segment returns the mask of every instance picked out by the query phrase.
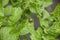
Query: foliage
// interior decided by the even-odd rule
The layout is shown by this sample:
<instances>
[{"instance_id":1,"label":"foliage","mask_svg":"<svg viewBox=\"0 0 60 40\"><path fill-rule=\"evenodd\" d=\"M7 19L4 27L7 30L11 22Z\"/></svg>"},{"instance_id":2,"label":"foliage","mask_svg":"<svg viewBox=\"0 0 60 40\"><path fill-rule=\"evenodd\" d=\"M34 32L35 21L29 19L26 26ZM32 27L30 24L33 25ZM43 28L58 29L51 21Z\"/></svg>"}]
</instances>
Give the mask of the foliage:
<instances>
[{"instance_id":1,"label":"foliage","mask_svg":"<svg viewBox=\"0 0 60 40\"><path fill-rule=\"evenodd\" d=\"M56 38L60 33L60 4L57 5L54 11L50 13L45 10L45 7L47 7L52 4L52 0L0 0L0 40L19 40L19 35L24 35L28 33L32 34L30 36L31 40L58 40ZM41 26L36 30L34 30L34 20L30 14L32 13L35 13L37 16L39 20L39 22ZM29 22L29 18L32 18L33 19L32 22Z\"/></svg>"}]
</instances>

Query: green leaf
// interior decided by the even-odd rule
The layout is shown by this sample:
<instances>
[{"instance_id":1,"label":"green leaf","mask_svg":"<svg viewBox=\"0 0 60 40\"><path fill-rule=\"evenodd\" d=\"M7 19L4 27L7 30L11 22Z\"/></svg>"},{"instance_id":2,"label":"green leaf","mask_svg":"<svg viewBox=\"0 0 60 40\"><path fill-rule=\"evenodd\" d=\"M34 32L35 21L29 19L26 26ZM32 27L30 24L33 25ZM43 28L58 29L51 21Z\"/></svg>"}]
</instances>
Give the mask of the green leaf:
<instances>
[{"instance_id":1,"label":"green leaf","mask_svg":"<svg viewBox=\"0 0 60 40\"><path fill-rule=\"evenodd\" d=\"M34 7L31 7L29 8L32 13L36 13L36 11Z\"/></svg>"},{"instance_id":2,"label":"green leaf","mask_svg":"<svg viewBox=\"0 0 60 40\"><path fill-rule=\"evenodd\" d=\"M34 40L42 40L43 30L40 28L39 27L37 31L33 30L31 32L31 39Z\"/></svg>"},{"instance_id":3,"label":"green leaf","mask_svg":"<svg viewBox=\"0 0 60 40\"><path fill-rule=\"evenodd\" d=\"M0 7L2 7L2 0L0 0Z\"/></svg>"},{"instance_id":4,"label":"green leaf","mask_svg":"<svg viewBox=\"0 0 60 40\"><path fill-rule=\"evenodd\" d=\"M60 4L58 4L55 9L53 13L52 14L56 19L57 17L57 21L60 21Z\"/></svg>"},{"instance_id":5,"label":"green leaf","mask_svg":"<svg viewBox=\"0 0 60 40\"><path fill-rule=\"evenodd\" d=\"M42 36L43 40L56 40L54 36L49 35L46 35Z\"/></svg>"},{"instance_id":6,"label":"green leaf","mask_svg":"<svg viewBox=\"0 0 60 40\"><path fill-rule=\"evenodd\" d=\"M33 23L29 23L28 20L25 24L24 28L19 32L21 33L19 34L24 35L30 32L31 33L34 29Z\"/></svg>"},{"instance_id":7,"label":"green leaf","mask_svg":"<svg viewBox=\"0 0 60 40\"><path fill-rule=\"evenodd\" d=\"M54 2L52 0L44 0L43 5L45 7L51 6L50 5Z\"/></svg>"},{"instance_id":8,"label":"green leaf","mask_svg":"<svg viewBox=\"0 0 60 40\"><path fill-rule=\"evenodd\" d=\"M17 7L13 8L12 13L12 17L11 15L10 20L14 22L15 23L16 22L21 18L22 10L20 7L16 8Z\"/></svg>"},{"instance_id":9,"label":"green leaf","mask_svg":"<svg viewBox=\"0 0 60 40\"><path fill-rule=\"evenodd\" d=\"M0 8L0 16L4 16L4 8Z\"/></svg>"},{"instance_id":10,"label":"green leaf","mask_svg":"<svg viewBox=\"0 0 60 40\"><path fill-rule=\"evenodd\" d=\"M46 10L43 10L43 19L47 19L51 16L50 15Z\"/></svg>"},{"instance_id":11,"label":"green leaf","mask_svg":"<svg viewBox=\"0 0 60 40\"><path fill-rule=\"evenodd\" d=\"M18 35L16 34L11 35L10 33L9 33L12 28L13 27L2 27L4 28L0 29L0 33L1 37L0 35L1 40L18 40Z\"/></svg>"},{"instance_id":12,"label":"green leaf","mask_svg":"<svg viewBox=\"0 0 60 40\"><path fill-rule=\"evenodd\" d=\"M12 15L13 7L11 6L6 6L8 7L4 8L4 15L7 16Z\"/></svg>"},{"instance_id":13,"label":"green leaf","mask_svg":"<svg viewBox=\"0 0 60 40\"><path fill-rule=\"evenodd\" d=\"M8 4L9 0L2 0L2 5L4 6Z\"/></svg>"},{"instance_id":14,"label":"green leaf","mask_svg":"<svg viewBox=\"0 0 60 40\"><path fill-rule=\"evenodd\" d=\"M13 6L18 5L19 1L20 0L11 0L12 5L15 5Z\"/></svg>"}]
</instances>

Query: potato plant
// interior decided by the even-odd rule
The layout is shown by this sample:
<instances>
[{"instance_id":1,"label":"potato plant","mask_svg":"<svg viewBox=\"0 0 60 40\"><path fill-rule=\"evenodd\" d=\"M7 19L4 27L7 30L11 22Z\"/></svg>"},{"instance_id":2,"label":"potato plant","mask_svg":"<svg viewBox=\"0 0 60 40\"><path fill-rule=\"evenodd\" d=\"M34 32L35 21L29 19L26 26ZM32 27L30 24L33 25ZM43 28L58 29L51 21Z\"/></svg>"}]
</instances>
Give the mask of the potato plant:
<instances>
[{"instance_id":1,"label":"potato plant","mask_svg":"<svg viewBox=\"0 0 60 40\"><path fill-rule=\"evenodd\" d=\"M59 40L60 30L60 3L58 3L53 11L49 12L48 10L52 10L50 9L46 10L46 8L53 4L53 0L0 0L0 40Z\"/></svg>"}]
</instances>

